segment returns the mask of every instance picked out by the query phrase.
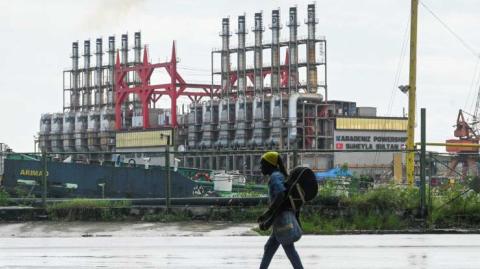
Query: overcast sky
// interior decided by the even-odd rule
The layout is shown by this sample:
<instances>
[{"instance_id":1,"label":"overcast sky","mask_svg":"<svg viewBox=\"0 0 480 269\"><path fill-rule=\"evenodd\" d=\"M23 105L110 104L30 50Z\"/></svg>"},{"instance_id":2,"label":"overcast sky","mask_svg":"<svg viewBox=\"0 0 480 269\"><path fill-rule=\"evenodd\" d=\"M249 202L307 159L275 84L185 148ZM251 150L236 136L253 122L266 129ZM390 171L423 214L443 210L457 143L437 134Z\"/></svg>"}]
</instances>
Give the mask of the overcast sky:
<instances>
[{"instance_id":1,"label":"overcast sky","mask_svg":"<svg viewBox=\"0 0 480 269\"><path fill-rule=\"evenodd\" d=\"M149 44L151 58L164 60L169 56L172 40L176 40L180 66L195 70L181 70L188 81L209 81L210 53L212 48L222 46L218 34L221 29L221 18L231 16L232 33L236 30L236 17L246 12L248 29L252 28L254 13L263 10L265 26L271 22L271 9L281 7L281 19L284 25L283 36L288 34L286 25L288 8L294 5L298 6L299 29L300 35L306 34L305 18L308 1L263 1L253 0L231 1L166 1L102 0L12 1L0 0L0 101L0 142L6 143L17 151L33 151L33 136L38 133L40 114L47 112L57 112L62 110L62 70L70 67L71 42L79 40L82 48L84 39L105 38L115 33L118 45L121 33L141 31L143 42ZM328 74L329 98L356 101L358 106L377 106L379 115L401 116L403 108L407 106L407 96L398 91L395 79L399 63L403 59L403 66L398 84L408 84L408 45L404 58L401 52L409 19L410 0L317 0L318 33L326 36L328 43ZM477 59L424 8L420 5L419 20L418 80L417 108L426 107L428 115L428 140L439 142L451 137L458 109L466 107L467 111L471 111L479 84L474 78ZM478 53L480 49L480 6L478 0L423 0L425 4L429 7ZM253 43L253 37L250 33L246 40ZM271 36L268 29L264 35Z\"/></svg>"}]
</instances>

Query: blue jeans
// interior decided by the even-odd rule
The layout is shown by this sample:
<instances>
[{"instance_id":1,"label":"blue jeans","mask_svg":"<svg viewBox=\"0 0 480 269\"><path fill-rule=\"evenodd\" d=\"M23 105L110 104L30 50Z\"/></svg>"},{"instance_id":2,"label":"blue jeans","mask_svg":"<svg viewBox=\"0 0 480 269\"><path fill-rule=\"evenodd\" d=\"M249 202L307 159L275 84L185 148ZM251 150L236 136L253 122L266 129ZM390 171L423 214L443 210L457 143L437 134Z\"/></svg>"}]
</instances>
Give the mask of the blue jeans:
<instances>
[{"instance_id":1,"label":"blue jeans","mask_svg":"<svg viewBox=\"0 0 480 269\"><path fill-rule=\"evenodd\" d=\"M272 233L264 247L264 254L261 262L260 269L267 269L272 259L280 244L278 242L275 237ZM303 269L303 267L299 256L295 248L293 243L289 245L282 245L283 248L294 269Z\"/></svg>"}]
</instances>

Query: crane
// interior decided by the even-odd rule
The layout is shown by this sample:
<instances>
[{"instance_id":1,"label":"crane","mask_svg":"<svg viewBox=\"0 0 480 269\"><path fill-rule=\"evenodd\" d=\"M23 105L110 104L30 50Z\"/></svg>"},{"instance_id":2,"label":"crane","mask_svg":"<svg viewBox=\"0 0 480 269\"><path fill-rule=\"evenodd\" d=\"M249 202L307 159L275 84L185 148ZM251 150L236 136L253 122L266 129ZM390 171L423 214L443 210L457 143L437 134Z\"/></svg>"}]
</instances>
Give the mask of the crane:
<instances>
[{"instance_id":1,"label":"crane","mask_svg":"<svg viewBox=\"0 0 480 269\"><path fill-rule=\"evenodd\" d=\"M477 163L479 150L478 146L469 147L467 146L458 147L450 144L467 144L478 145L480 140L479 131L479 122L480 100L480 89L479 87L475 107L473 115L460 109L458 114L454 133L455 139L449 139L445 142L450 145L446 145L446 151L450 153L456 154L451 160L449 164L449 171L447 176L451 176L455 170L458 164L462 164L462 176L465 177L469 175L477 176L478 172L477 167ZM469 123L465 118L465 115L472 117Z\"/></svg>"}]
</instances>

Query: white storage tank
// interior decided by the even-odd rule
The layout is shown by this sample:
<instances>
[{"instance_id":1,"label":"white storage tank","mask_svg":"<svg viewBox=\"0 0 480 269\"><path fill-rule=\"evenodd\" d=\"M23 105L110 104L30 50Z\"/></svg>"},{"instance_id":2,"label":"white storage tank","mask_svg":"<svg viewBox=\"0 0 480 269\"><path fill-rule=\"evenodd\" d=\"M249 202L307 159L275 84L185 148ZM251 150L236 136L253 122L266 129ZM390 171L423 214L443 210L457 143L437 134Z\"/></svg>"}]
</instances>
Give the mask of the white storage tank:
<instances>
[{"instance_id":1,"label":"white storage tank","mask_svg":"<svg viewBox=\"0 0 480 269\"><path fill-rule=\"evenodd\" d=\"M64 116L63 113L55 113L52 115L51 132L51 143L52 151L55 152L62 152L63 150L63 120Z\"/></svg>"},{"instance_id":2,"label":"white storage tank","mask_svg":"<svg viewBox=\"0 0 480 269\"><path fill-rule=\"evenodd\" d=\"M229 129L229 103L228 99L222 99L219 104L219 109L218 107L219 112L218 121L219 123L218 128L219 130L218 139L216 143L216 146L222 147L226 147L228 145Z\"/></svg>"},{"instance_id":3,"label":"white storage tank","mask_svg":"<svg viewBox=\"0 0 480 269\"><path fill-rule=\"evenodd\" d=\"M212 180L214 184L214 191L230 192L232 191L233 181L232 175L224 173L220 173L222 174L214 174Z\"/></svg>"},{"instance_id":4,"label":"white storage tank","mask_svg":"<svg viewBox=\"0 0 480 269\"><path fill-rule=\"evenodd\" d=\"M88 120L87 131L90 132L99 132L100 130L100 112L96 111L90 111L88 115Z\"/></svg>"},{"instance_id":5,"label":"white storage tank","mask_svg":"<svg viewBox=\"0 0 480 269\"><path fill-rule=\"evenodd\" d=\"M39 146L40 150L50 152L52 151L51 146L51 139L50 134L51 132L52 114L43 114L41 115L40 124L40 128L38 140L39 142Z\"/></svg>"},{"instance_id":6,"label":"white storage tank","mask_svg":"<svg viewBox=\"0 0 480 269\"><path fill-rule=\"evenodd\" d=\"M99 134L100 128L100 112L96 111L90 111L88 115L87 137L88 142L88 147L89 151L98 151L100 148Z\"/></svg>"},{"instance_id":7,"label":"white storage tank","mask_svg":"<svg viewBox=\"0 0 480 269\"><path fill-rule=\"evenodd\" d=\"M40 130L39 134L42 135L49 135L51 131L52 119L52 114L43 114L41 115L40 126Z\"/></svg>"},{"instance_id":8,"label":"white storage tank","mask_svg":"<svg viewBox=\"0 0 480 269\"><path fill-rule=\"evenodd\" d=\"M67 112L63 114L63 134L73 134L75 129L75 113L73 112Z\"/></svg>"},{"instance_id":9,"label":"white storage tank","mask_svg":"<svg viewBox=\"0 0 480 269\"><path fill-rule=\"evenodd\" d=\"M100 113L100 131L103 132L109 132L114 130L115 128L115 114L113 110L109 109L105 110L102 110Z\"/></svg>"},{"instance_id":10,"label":"white storage tank","mask_svg":"<svg viewBox=\"0 0 480 269\"><path fill-rule=\"evenodd\" d=\"M74 152L75 150L75 139L74 135L75 127L75 112L65 112L63 116L63 147L64 151L69 152Z\"/></svg>"},{"instance_id":11,"label":"white storage tank","mask_svg":"<svg viewBox=\"0 0 480 269\"><path fill-rule=\"evenodd\" d=\"M88 112L76 112L75 117L75 132L77 133L82 132L86 132L88 127Z\"/></svg>"},{"instance_id":12,"label":"white storage tank","mask_svg":"<svg viewBox=\"0 0 480 269\"><path fill-rule=\"evenodd\" d=\"M63 113L54 113L52 116L51 134L60 134L60 136L63 132L63 120L64 116Z\"/></svg>"},{"instance_id":13,"label":"white storage tank","mask_svg":"<svg viewBox=\"0 0 480 269\"><path fill-rule=\"evenodd\" d=\"M102 110L100 113L100 147L102 151L109 151L113 149L115 141L115 137L114 133L115 127L115 115L114 110L110 109L105 109L107 110Z\"/></svg>"}]
</instances>

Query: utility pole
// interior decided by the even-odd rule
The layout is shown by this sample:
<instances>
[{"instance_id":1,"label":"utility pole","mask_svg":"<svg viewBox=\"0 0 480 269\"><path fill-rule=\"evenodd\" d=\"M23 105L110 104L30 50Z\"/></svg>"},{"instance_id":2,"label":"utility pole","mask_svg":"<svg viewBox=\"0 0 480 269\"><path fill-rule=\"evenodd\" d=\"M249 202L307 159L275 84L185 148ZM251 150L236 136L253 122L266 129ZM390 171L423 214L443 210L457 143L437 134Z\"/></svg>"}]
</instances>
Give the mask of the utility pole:
<instances>
[{"instance_id":1,"label":"utility pole","mask_svg":"<svg viewBox=\"0 0 480 269\"><path fill-rule=\"evenodd\" d=\"M417 54L417 32L418 10L418 0L411 0L411 14L410 47L410 56L409 79L409 87L408 91L409 95L408 110L408 118L407 141L406 167L407 179L408 185L413 185L414 181L414 161L415 153L413 152L414 148L415 130L415 117L416 95L416 76Z\"/></svg>"},{"instance_id":2,"label":"utility pole","mask_svg":"<svg viewBox=\"0 0 480 269\"><path fill-rule=\"evenodd\" d=\"M421 218L425 220L426 214L426 177L426 168L427 164L426 157L426 109L422 107L421 112L421 149L420 162L421 166L420 171L420 212Z\"/></svg>"},{"instance_id":3,"label":"utility pole","mask_svg":"<svg viewBox=\"0 0 480 269\"><path fill-rule=\"evenodd\" d=\"M47 191L47 176L48 172L47 165L47 153L45 149L42 149L42 183L43 187L42 192L42 204L45 208L46 207Z\"/></svg>"}]
</instances>

